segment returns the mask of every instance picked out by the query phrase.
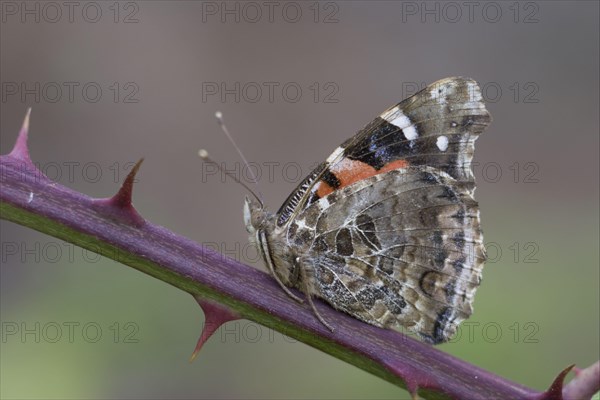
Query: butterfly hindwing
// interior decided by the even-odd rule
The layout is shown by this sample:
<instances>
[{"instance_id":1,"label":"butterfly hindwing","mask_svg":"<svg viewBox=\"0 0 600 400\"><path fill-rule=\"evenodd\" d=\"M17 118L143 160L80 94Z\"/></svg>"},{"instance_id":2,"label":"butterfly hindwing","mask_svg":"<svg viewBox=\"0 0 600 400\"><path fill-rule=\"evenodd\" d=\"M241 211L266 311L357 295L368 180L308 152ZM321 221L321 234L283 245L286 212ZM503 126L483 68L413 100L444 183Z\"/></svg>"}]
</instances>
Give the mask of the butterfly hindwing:
<instances>
[{"instance_id":1,"label":"butterfly hindwing","mask_svg":"<svg viewBox=\"0 0 600 400\"><path fill-rule=\"evenodd\" d=\"M472 314L471 302L481 278L481 268L485 258L477 205L468 192L456 185L456 180L445 173L429 167L393 170L353 184L318 200L297 216L297 220L291 223L288 238L291 242L300 236L305 243L310 236L309 245L302 260L307 268L315 268L319 295L336 307L352 314L360 319L374 321L381 326L405 327L420 334L426 341L439 342L452 335L458 323Z\"/></svg>"}]
</instances>

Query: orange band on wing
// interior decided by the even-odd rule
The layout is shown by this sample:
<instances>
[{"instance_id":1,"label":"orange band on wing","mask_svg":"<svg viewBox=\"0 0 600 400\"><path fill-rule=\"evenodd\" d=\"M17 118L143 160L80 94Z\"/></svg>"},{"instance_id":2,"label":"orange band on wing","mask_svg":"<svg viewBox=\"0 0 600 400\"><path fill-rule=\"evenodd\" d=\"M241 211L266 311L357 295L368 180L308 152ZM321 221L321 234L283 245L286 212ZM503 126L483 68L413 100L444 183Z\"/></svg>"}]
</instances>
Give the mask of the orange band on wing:
<instances>
[{"instance_id":1,"label":"orange band on wing","mask_svg":"<svg viewBox=\"0 0 600 400\"><path fill-rule=\"evenodd\" d=\"M386 172L401 168L406 168L409 164L409 162L402 160L397 160L392 162L377 170L369 165L360 161L345 158L334 167L331 171L341 183L338 189L348 186L358 181ZM326 182L322 180L318 184L316 194L320 199L336 190Z\"/></svg>"},{"instance_id":2,"label":"orange band on wing","mask_svg":"<svg viewBox=\"0 0 600 400\"><path fill-rule=\"evenodd\" d=\"M382 167L377 173L382 173L390 171L397 169L406 168L408 167L410 163L408 161L400 159L389 163Z\"/></svg>"}]
</instances>

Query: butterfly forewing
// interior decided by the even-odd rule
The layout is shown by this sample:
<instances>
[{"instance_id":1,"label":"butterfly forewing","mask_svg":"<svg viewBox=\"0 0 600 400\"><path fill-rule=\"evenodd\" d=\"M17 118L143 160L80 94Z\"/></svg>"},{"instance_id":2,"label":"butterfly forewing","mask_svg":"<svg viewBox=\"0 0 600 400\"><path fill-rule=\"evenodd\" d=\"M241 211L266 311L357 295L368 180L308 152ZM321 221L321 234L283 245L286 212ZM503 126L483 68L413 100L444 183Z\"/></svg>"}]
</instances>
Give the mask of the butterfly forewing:
<instances>
[{"instance_id":1,"label":"butterfly forewing","mask_svg":"<svg viewBox=\"0 0 600 400\"><path fill-rule=\"evenodd\" d=\"M285 201L277 213L277 225L282 226L301 210L332 191L344 186L345 182L337 177L347 171L360 171L365 175L375 175L387 167L422 166L435 167L457 179L457 184L463 185L472 192L474 186L474 179L471 170L471 164L475 140L491 121L491 117L485 107L477 82L467 78L446 78L430 85L416 94L385 111L354 136L346 141L331 154L329 158L312 172ZM357 173L354 179L347 179L345 183L359 180L361 175Z\"/></svg>"}]
</instances>

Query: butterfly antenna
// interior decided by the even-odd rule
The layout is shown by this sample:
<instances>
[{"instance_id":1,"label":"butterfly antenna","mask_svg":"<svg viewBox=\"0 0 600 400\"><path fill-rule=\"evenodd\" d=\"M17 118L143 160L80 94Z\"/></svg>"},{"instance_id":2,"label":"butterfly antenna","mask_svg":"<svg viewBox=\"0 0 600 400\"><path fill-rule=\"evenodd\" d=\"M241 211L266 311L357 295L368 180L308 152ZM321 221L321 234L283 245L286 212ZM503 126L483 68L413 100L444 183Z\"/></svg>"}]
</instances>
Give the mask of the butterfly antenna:
<instances>
[{"instance_id":1,"label":"butterfly antenna","mask_svg":"<svg viewBox=\"0 0 600 400\"><path fill-rule=\"evenodd\" d=\"M250 177L257 188L258 196L255 193L255 197L260 201L261 205L263 204L262 200L262 196L258 187L258 180L244 155L233 138L230 134L224 122L223 116L222 112L218 111L214 114L223 132L234 147L237 152L241 158L250 173Z\"/></svg>"},{"instance_id":2,"label":"butterfly antenna","mask_svg":"<svg viewBox=\"0 0 600 400\"><path fill-rule=\"evenodd\" d=\"M255 197L262 207L264 207L264 204L262 200L250 187L240 180L234 175L227 171L222 168L221 165L216 162L209 156L208 152L204 149L200 149L198 154L203 160L203 161L216 166L219 171L245 188Z\"/></svg>"}]
</instances>

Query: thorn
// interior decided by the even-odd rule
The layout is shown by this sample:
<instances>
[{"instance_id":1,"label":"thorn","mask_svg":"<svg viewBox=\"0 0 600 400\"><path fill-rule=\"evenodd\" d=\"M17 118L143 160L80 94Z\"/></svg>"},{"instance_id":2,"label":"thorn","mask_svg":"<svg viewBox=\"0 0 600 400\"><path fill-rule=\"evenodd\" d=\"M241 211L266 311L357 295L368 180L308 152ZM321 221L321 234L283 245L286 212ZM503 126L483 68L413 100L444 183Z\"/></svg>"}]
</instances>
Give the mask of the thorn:
<instances>
[{"instance_id":1,"label":"thorn","mask_svg":"<svg viewBox=\"0 0 600 400\"><path fill-rule=\"evenodd\" d=\"M417 400L419 399L418 390L419 389L418 384L417 384L414 382L409 380L405 381L405 382L407 386L407 390L411 395L412 400Z\"/></svg>"},{"instance_id":2,"label":"thorn","mask_svg":"<svg viewBox=\"0 0 600 400\"><path fill-rule=\"evenodd\" d=\"M575 364L573 364L564 369L555 379L548 390L544 392L540 399L547 400L563 400L562 391L563 393L564 380L566 376L575 366Z\"/></svg>"},{"instance_id":3,"label":"thorn","mask_svg":"<svg viewBox=\"0 0 600 400\"><path fill-rule=\"evenodd\" d=\"M598 361L590 366L583 369L575 367L573 370L575 373L575 377L562 389L563 400L590 399L600 390L600 361Z\"/></svg>"},{"instance_id":4,"label":"thorn","mask_svg":"<svg viewBox=\"0 0 600 400\"><path fill-rule=\"evenodd\" d=\"M224 306L202 298L195 296L194 297L204 312L205 318L204 324L201 335L197 342L196 346L189 360L190 363L194 361L202 347L221 325L233 320L242 319L239 315L228 308Z\"/></svg>"},{"instance_id":5,"label":"thorn","mask_svg":"<svg viewBox=\"0 0 600 400\"><path fill-rule=\"evenodd\" d=\"M133 188L135 177L144 159L142 157L135 165L129 173L118 192L112 198L99 199L95 199L94 202L98 208L104 211L107 211L118 219L124 219L128 222L136 226L144 225L145 221L144 218L137 212L132 203Z\"/></svg>"},{"instance_id":6,"label":"thorn","mask_svg":"<svg viewBox=\"0 0 600 400\"><path fill-rule=\"evenodd\" d=\"M132 205L133 184L134 184L135 177L141 166L144 160L142 157L135 165L129 173L120 189L116 195L112 199L114 205L122 208L131 207Z\"/></svg>"},{"instance_id":7,"label":"thorn","mask_svg":"<svg viewBox=\"0 0 600 400\"><path fill-rule=\"evenodd\" d=\"M388 369L403 380L407 390L411 395L411 400L416 400L420 399L418 392L420 387L435 387L429 376L424 375L416 370L411 366L394 363L385 363Z\"/></svg>"},{"instance_id":8,"label":"thorn","mask_svg":"<svg viewBox=\"0 0 600 400\"><path fill-rule=\"evenodd\" d=\"M31 107L29 107L27 111L20 131L18 137L12 150L8 155L26 162L31 163L27 142L28 140L28 134L30 122Z\"/></svg>"}]
</instances>

